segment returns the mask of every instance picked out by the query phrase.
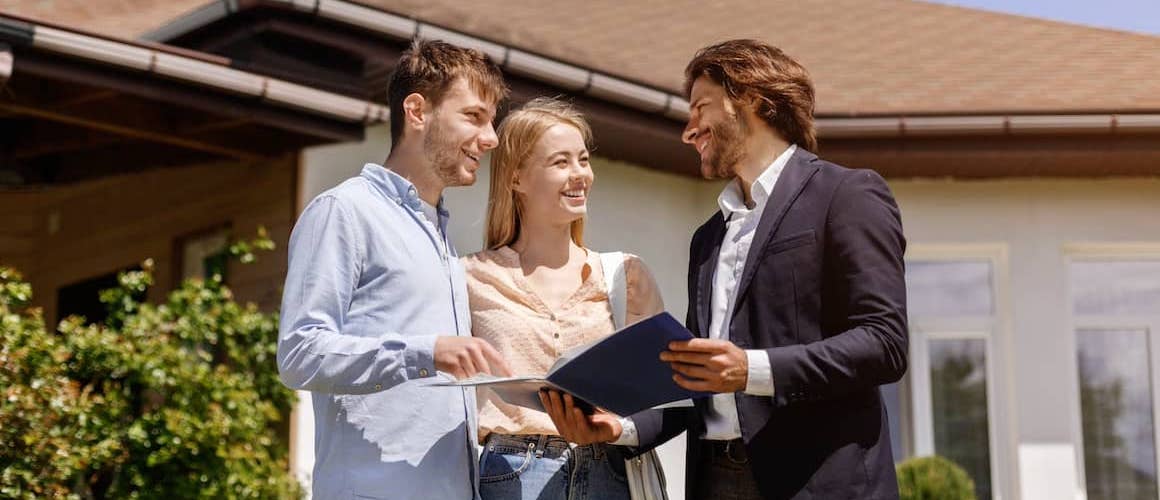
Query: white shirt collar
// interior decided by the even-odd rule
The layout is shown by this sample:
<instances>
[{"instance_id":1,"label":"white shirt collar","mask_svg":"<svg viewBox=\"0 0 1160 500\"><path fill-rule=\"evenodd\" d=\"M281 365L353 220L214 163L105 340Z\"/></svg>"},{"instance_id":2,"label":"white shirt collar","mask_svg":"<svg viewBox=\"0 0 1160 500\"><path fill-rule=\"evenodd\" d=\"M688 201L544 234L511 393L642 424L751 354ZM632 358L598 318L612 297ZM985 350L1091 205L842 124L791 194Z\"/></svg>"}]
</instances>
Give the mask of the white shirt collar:
<instances>
[{"instance_id":1,"label":"white shirt collar","mask_svg":"<svg viewBox=\"0 0 1160 500\"><path fill-rule=\"evenodd\" d=\"M796 144L792 144L773 161L759 176L751 187L751 196L754 202L754 209L763 206L771 194L778 178L797 148ZM722 213L727 220L736 212L746 212L751 209L746 206L739 179L729 182L717 199Z\"/></svg>"}]
</instances>

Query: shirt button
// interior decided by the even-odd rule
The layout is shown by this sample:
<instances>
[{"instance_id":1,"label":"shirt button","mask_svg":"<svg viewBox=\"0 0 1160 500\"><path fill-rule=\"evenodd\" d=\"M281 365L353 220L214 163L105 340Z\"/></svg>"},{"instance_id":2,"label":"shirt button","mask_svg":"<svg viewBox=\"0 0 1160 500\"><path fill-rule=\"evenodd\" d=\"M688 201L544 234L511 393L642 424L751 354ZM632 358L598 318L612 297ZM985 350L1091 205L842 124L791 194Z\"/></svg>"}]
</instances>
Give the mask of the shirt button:
<instances>
[{"instance_id":1,"label":"shirt button","mask_svg":"<svg viewBox=\"0 0 1160 500\"><path fill-rule=\"evenodd\" d=\"M428 376L429 371L425 368L419 370L419 372L420 376L424 377Z\"/></svg>"},{"instance_id":2,"label":"shirt button","mask_svg":"<svg viewBox=\"0 0 1160 500\"><path fill-rule=\"evenodd\" d=\"M380 384L376 384L374 387L375 390L380 390L382 389L382 385Z\"/></svg>"},{"instance_id":3,"label":"shirt button","mask_svg":"<svg viewBox=\"0 0 1160 500\"><path fill-rule=\"evenodd\" d=\"M557 338L557 340L560 336L560 334L558 332L553 334L554 338Z\"/></svg>"}]
</instances>

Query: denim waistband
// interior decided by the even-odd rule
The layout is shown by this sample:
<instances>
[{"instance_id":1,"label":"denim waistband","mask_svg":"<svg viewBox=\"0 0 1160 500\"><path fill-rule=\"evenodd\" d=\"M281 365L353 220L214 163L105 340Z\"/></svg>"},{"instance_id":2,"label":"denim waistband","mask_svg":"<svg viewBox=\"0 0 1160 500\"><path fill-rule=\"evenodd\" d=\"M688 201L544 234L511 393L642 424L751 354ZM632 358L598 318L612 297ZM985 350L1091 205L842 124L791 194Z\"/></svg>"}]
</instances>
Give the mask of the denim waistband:
<instances>
[{"instance_id":1,"label":"denim waistband","mask_svg":"<svg viewBox=\"0 0 1160 500\"><path fill-rule=\"evenodd\" d=\"M603 458L610 450L621 447L602 443L598 443L587 445L575 445L558 436L537 434L533 435L509 435L493 433L486 438L484 446L488 451L513 452L530 452L542 457L557 458L564 457L568 455L589 455L598 460Z\"/></svg>"}]
</instances>

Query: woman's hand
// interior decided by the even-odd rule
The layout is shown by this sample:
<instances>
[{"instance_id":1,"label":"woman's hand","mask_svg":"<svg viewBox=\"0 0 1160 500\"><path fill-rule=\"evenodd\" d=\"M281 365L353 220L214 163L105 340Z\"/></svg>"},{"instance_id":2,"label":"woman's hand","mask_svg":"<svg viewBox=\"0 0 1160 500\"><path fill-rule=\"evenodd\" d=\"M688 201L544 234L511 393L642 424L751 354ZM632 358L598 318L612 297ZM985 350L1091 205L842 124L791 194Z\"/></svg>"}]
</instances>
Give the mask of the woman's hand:
<instances>
[{"instance_id":1,"label":"woman's hand","mask_svg":"<svg viewBox=\"0 0 1160 500\"><path fill-rule=\"evenodd\" d=\"M592 415L585 415L581 409L575 405L571 395L550 389L542 389L539 394L542 403L561 436L567 441L581 445L597 443L609 443L615 441L620 437L622 430L619 417L601 410Z\"/></svg>"}]
</instances>

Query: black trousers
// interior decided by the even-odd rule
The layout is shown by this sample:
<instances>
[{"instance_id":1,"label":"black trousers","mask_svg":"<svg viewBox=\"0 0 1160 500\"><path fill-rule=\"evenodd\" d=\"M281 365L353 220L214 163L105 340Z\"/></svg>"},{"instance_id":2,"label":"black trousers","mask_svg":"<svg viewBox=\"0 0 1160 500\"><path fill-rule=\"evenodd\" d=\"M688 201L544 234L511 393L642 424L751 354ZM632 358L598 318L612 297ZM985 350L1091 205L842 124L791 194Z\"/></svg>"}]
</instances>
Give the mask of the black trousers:
<instances>
[{"instance_id":1,"label":"black trousers","mask_svg":"<svg viewBox=\"0 0 1160 500\"><path fill-rule=\"evenodd\" d=\"M731 441L705 441L700 461L697 491L691 493L690 500L761 500L762 498L750 468L749 461L743 442L738 439Z\"/></svg>"}]
</instances>

